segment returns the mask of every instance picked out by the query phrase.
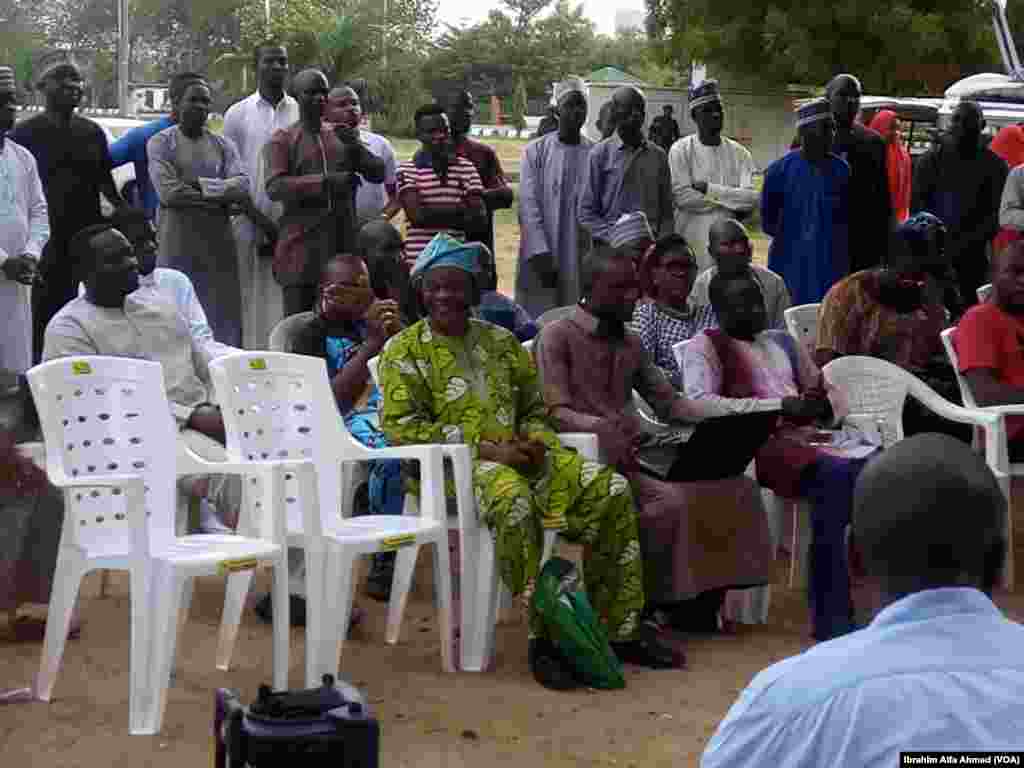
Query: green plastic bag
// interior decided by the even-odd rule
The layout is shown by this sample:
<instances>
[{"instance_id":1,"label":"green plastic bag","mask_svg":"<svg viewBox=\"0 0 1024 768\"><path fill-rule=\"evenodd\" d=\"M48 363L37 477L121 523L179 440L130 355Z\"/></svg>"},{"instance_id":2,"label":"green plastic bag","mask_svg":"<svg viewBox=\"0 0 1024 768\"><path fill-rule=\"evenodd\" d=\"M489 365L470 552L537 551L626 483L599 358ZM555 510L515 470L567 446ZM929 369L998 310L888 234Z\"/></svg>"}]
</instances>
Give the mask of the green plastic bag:
<instances>
[{"instance_id":1,"label":"green plastic bag","mask_svg":"<svg viewBox=\"0 0 1024 768\"><path fill-rule=\"evenodd\" d=\"M622 664L611 649L605 629L593 609L580 582L579 573L574 564L562 558L553 557L545 565L540 574L532 600L533 608L542 620L553 643L572 665L580 682L596 689L620 689L625 687Z\"/></svg>"}]
</instances>

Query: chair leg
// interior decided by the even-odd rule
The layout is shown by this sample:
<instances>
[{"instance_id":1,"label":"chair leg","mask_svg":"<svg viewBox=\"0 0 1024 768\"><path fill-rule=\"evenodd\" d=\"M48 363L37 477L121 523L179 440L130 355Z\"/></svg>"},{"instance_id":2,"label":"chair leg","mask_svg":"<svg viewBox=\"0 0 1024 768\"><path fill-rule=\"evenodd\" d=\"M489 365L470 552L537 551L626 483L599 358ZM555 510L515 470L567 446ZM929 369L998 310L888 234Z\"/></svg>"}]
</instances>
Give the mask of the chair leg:
<instances>
[{"instance_id":1,"label":"chair leg","mask_svg":"<svg viewBox=\"0 0 1024 768\"><path fill-rule=\"evenodd\" d=\"M1003 571L1002 588L1009 592L1014 591L1015 583L1015 575L1013 525L1014 512L1013 507L1013 480L1012 476L1002 476L1000 481L1007 503L1007 511L1005 537L1007 548Z\"/></svg>"},{"instance_id":2,"label":"chair leg","mask_svg":"<svg viewBox=\"0 0 1024 768\"><path fill-rule=\"evenodd\" d=\"M471 600L475 603L472 610L473 623L461 638L462 667L464 671L482 672L486 669L493 655L494 639L497 611L499 581L496 568L494 542L489 530L482 527L476 532L477 566L472 592L463 594L462 601Z\"/></svg>"},{"instance_id":3,"label":"chair leg","mask_svg":"<svg viewBox=\"0 0 1024 768\"><path fill-rule=\"evenodd\" d=\"M340 660L351 613L352 597L351 581L354 574L355 556L343 546L336 546L327 555L325 567L325 584L337 585L337 589L325 590L325 607L322 623L323 629L319 645L315 678L318 680L323 674L330 674L338 678L341 665Z\"/></svg>"},{"instance_id":4,"label":"chair leg","mask_svg":"<svg viewBox=\"0 0 1024 768\"><path fill-rule=\"evenodd\" d=\"M386 642L392 645L396 644L399 639L402 623L408 599L420 546L415 545L401 548L397 551L388 611L386 634Z\"/></svg>"},{"instance_id":5,"label":"chair leg","mask_svg":"<svg viewBox=\"0 0 1024 768\"><path fill-rule=\"evenodd\" d=\"M791 554L790 555L789 588L792 589L796 588L801 552L799 546L799 527L800 529L799 516L800 511L799 504L790 501L792 520L792 529L790 547Z\"/></svg>"},{"instance_id":6,"label":"chair leg","mask_svg":"<svg viewBox=\"0 0 1024 768\"><path fill-rule=\"evenodd\" d=\"M146 703L142 729L137 733L141 735L155 735L161 730L166 704L167 693L175 648L175 632L181 607L186 577L171 564L156 561L153 566L151 595L150 654L149 698Z\"/></svg>"},{"instance_id":7,"label":"chair leg","mask_svg":"<svg viewBox=\"0 0 1024 768\"><path fill-rule=\"evenodd\" d=\"M305 584L306 604L305 651L305 684L307 688L317 687L320 683L318 676L318 665L325 633L327 592L325 565L327 556L324 550L313 542L309 542L304 551L306 570Z\"/></svg>"},{"instance_id":8,"label":"chair leg","mask_svg":"<svg viewBox=\"0 0 1024 768\"><path fill-rule=\"evenodd\" d=\"M250 590L253 576L253 571L243 571L229 574L227 579L224 604L218 638L218 644L216 654L216 668L223 671L229 670L234 647L246 599Z\"/></svg>"},{"instance_id":9,"label":"chair leg","mask_svg":"<svg viewBox=\"0 0 1024 768\"><path fill-rule=\"evenodd\" d=\"M455 672L452 599L452 583L449 552L449 542L447 530L443 530L435 543L436 548L433 567L435 600L439 627L443 670L447 672Z\"/></svg>"},{"instance_id":10,"label":"chair leg","mask_svg":"<svg viewBox=\"0 0 1024 768\"><path fill-rule=\"evenodd\" d=\"M81 581L86 572L86 559L76 549L63 548L59 551L49 605L43 647L35 687L35 697L43 701L49 701L62 658L74 608L78 597Z\"/></svg>"},{"instance_id":11,"label":"chair leg","mask_svg":"<svg viewBox=\"0 0 1024 768\"><path fill-rule=\"evenodd\" d=\"M151 679L152 655L151 631L152 619L150 596L149 565L140 563L130 569L130 616L131 626L129 667L130 689L129 701L130 719L129 731L131 735L144 735L148 733L146 720L152 694Z\"/></svg>"},{"instance_id":12,"label":"chair leg","mask_svg":"<svg viewBox=\"0 0 1024 768\"><path fill-rule=\"evenodd\" d=\"M282 691L288 688L290 626L290 608L289 579L286 548L275 563L273 570L272 599L273 661L273 685L276 690Z\"/></svg>"}]
</instances>

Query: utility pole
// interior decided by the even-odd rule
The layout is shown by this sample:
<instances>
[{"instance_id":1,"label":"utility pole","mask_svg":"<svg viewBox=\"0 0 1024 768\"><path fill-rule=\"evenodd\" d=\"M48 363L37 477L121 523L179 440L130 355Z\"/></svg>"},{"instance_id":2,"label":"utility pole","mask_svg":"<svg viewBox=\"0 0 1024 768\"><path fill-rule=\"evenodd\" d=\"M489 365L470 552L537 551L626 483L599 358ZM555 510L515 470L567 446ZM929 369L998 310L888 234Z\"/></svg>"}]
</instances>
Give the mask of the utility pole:
<instances>
[{"instance_id":1,"label":"utility pole","mask_svg":"<svg viewBox=\"0 0 1024 768\"><path fill-rule=\"evenodd\" d=\"M129 33L128 0L117 0L118 6L118 59L117 63L118 83L118 103L120 115L124 117L130 117L130 93L128 80L130 75L129 43L130 37Z\"/></svg>"}]
</instances>

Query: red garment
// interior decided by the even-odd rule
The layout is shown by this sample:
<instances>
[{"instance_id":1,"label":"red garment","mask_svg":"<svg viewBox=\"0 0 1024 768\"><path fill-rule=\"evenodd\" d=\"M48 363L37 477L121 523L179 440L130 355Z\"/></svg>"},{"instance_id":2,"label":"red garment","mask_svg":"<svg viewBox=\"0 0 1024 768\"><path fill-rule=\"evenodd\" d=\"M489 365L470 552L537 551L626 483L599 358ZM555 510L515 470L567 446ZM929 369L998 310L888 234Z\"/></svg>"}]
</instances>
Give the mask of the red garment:
<instances>
[{"instance_id":1,"label":"red garment","mask_svg":"<svg viewBox=\"0 0 1024 768\"><path fill-rule=\"evenodd\" d=\"M898 116L890 110L880 110L872 120L869 127L881 135L886 140L887 154L887 171L893 210L900 224L908 218L911 195L912 163L910 155L902 139L898 137L890 142L888 136L893 122Z\"/></svg>"},{"instance_id":2,"label":"red garment","mask_svg":"<svg viewBox=\"0 0 1024 768\"><path fill-rule=\"evenodd\" d=\"M966 373L973 369L992 369L999 381L1016 388L1024 389L1024 322L1008 314L992 301L972 306L960 321L953 339L961 373ZM1008 439L1012 441L1024 436L1024 416L1009 416L1006 420Z\"/></svg>"},{"instance_id":3,"label":"red garment","mask_svg":"<svg viewBox=\"0 0 1024 768\"><path fill-rule=\"evenodd\" d=\"M1018 230L1004 227L999 232L993 241L993 249L994 253L998 254L1012 242L1022 239L1022 232Z\"/></svg>"},{"instance_id":4,"label":"red garment","mask_svg":"<svg viewBox=\"0 0 1024 768\"><path fill-rule=\"evenodd\" d=\"M1024 164L1024 128L1020 125L1010 125L1001 129L990 143L989 149L1004 160L1011 170L1019 165Z\"/></svg>"}]
</instances>

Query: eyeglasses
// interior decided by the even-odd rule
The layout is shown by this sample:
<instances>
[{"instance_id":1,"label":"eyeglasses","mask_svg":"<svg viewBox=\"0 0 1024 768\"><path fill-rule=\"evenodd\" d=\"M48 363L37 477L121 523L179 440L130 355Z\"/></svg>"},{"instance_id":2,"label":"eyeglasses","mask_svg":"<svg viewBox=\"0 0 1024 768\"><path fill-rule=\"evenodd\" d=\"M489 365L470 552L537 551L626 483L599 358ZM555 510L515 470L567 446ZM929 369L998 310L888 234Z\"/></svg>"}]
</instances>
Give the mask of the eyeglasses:
<instances>
[{"instance_id":1,"label":"eyeglasses","mask_svg":"<svg viewBox=\"0 0 1024 768\"><path fill-rule=\"evenodd\" d=\"M684 276L698 270L698 265L693 260L681 263L678 262L660 265L661 269L674 276Z\"/></svg>"}]
</instances>

